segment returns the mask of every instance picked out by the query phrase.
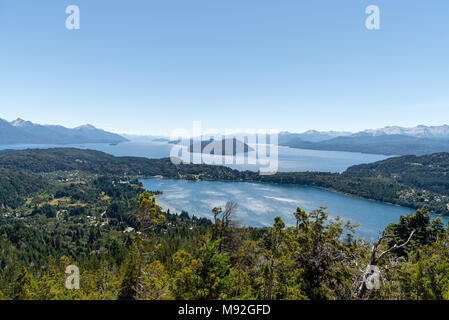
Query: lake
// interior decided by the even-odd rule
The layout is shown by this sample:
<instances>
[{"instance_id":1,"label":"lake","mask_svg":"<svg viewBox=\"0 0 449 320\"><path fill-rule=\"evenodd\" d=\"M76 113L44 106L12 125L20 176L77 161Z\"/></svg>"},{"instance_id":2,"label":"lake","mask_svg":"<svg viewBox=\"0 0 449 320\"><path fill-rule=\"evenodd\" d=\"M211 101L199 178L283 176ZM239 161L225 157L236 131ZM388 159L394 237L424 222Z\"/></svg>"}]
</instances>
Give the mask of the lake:
<instances>
[{"instance_id":1,"label":"lake","mask_svg":"<svg viewBox=\"0 0 449 320\"><path fill-rule=\"evenodd\" d=\"M274 217L279 216L289 225L295 225L293 213L299 207L308 212L321 206L328 207L327 211L331 217L341 216L345 221L361 224L357 229L357 235L372 240L376 238L379 232L385 228L389 223L398 221L400 215L415 212L411 209L374 201L366 200L312 187L243 182L221 182L209 181L195 182L167 179L153 179L141 179L141 181L146 189L163 191L164 194L157 199L158 204L165 209L169 209L173 213L183 210L200 217L212 218L211 208L216 207L224 207L226 201L232 200L238 203L238 219L243 225L259 227L272 225Z\"/></svg>"},{"instance_id":2,"label":"lake","mask_svg":"<svg viewBox=\"0 0 449 320\"><path fill-rule=\"evenodd\" d=\"M239 203L238 216L242 223L249 226L267 226L271 225L275 216L281 216L287 224L294 224L293 212L299 207L307 211L313 210L323 206L329 207L328 211L333 218L339 215L346 220L361 224L356 234L373 240L380 231L389 223L397 221L400 215L413 212L413 210L373 201L364 200L311 187L263 184L257 183L233 182L190 182L179 180L157 179L147 179L142 181L146 189L163 191L164 195L158 199L159 204L176 212L185 210L192 214L199 216L212 218L211 209L216 206L223 206L229 200L233 200ZM389 158L386 156L347 152L304 150L285 147L279 147L279 171L316 171L341 172L350 166L363 163L368 163ZM161 158L169 156L172 145L165 142L141 142L133 141L117 145L101 144L43 145L0 145L0 150L9 149L19 150L33 148L53 148L68 147L97 150L117 156L132 156L152 158ZM242 166L228 165L237 169L248 169L248 165Z\"/></svg>"},{"instance_id":3,"label":"lake","mask_svg":"<svg viewBox=\"0 0 449 320\"><path fill-rule=\"evenodd\" d=\"M279 147L279 171L312 171L335 172L341 172L353 165L373 162L386 159L389 156L348 152L307 150L283 147ZM173 145L166 142L157 142L153 141L145 142L130 141L116 145L102 144L84 144L62 145L32 145L28 144L22 145L0 145L0 150L10 149L17 150L36 148L56 148L67 147L96 150L111 154L115 156L131 156L153 158L161 158L170 156L170 151ZM252 167L249 165L227 165L230 167L240 170L252 170L257 171L257 167Z\"/></svg>"}]
</instances>

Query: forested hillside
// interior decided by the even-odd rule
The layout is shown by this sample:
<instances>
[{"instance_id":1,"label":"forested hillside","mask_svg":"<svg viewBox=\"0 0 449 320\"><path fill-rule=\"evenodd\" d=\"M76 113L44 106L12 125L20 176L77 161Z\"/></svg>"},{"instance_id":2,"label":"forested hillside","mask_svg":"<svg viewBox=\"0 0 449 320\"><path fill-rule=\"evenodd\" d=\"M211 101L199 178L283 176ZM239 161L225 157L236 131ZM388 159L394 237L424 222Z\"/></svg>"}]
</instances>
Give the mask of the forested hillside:
<instances>
[{"instance_id":1,"label":"forested hillside","mask_svg":"<svg viewBox=\"0 0 449 320\"><path fill-rule=\"evenodd\" d=\"M183 164L175 165L169 158L159 159L152 159L132 157L115 157L98 151L62 148L58 149L37 149L18 151L0 151L0 167L6 168L10 170L21 170L23 174L33 175L61 171L75 171L84 172L89 174L136 177L146 177L161 176L169 178L193 180L254 181L260 182L304 185L325 188L369 199L392 203L417 209L426 206L431 212L444 215L449 213L449 182L447 178L449 170L449 153L440 153L423 156L410 156L396 157L374 163L354 166L342 173L302 172L280 172L274 175L260 175L256 172L235 170L222 166L215 166L200 164Z\"/></svg>"},{"instance_id":2,"label":"forested hillside","mask_svg":"<svg viewBox=\"0 0 449 320\"><path fill-rule=\"evenodd\" d=\"M41 189L41 188L45 188L45 184L42 178L19 171L0 168L0 210L9 207L16 207L22 203L27 194L31 194Z\"/></svg>"},{"instance_id":3,"label":"forested hillside","mask_svg":"<svg viewBox=\"0 0 449 320\"><path fill-rule=\"evenodd\" d=\"M418 210L415 214L404 216L396 223L389 225L374 245L354 236L354 227L350 222L329 218L324 207L307 213L299 208L293 213L297 225L288 228L278 216L270 228L250 228L239 226L234 220L239 203L228 202L224 208L211 208L212 220L190 216L187 212L173 214L157 205L158 190L144 191L137 176L162 175L170 178L241 180L312 185L389 199L409 188L416 190L420 187L445 194L444 174L448 166L448 154L440 154L424 157L403 157L351 168L342 174L318 173L281 173L271 176L261 176L253 172L240 172L224 167L185 164L173 165L168 159L154 160L127 157L119 158L95 151L70 149L50 149L0 152L0 242L0 299L315 299L449 299L449 256L446 249L449 244L449 230L438 220L431 220L426 210ZM68 265L76 265L80 271L80 290L70 290L64 287L65 271ZM372 279L368 266L376 266L381 276L379 290L371 290L369 284ZM417 206L420 200L416 191L410 197Z\"/></svg>"},{"instance_id":4,"label":"forested hillside","mask_svg":"<svg viewBox=\"0 0 449 320\"><path fill-rule=\"evenodd\" d=\"M424 210L404 217L397 223L389 226L373 247L367 242L353 236L354 226L338 219L329 219L324 208L307 213L298 208L294 215L297 222L295 227L286 227L282 219L276 216L272 227L262 229L242 228L234 225L233 218L238 206L234 203L228 203L225 208L213 208L214 221L192 218L186 213L175 215L162 211L149 192L141 194L134 209L128 208L134 217L134 229L122 231L113 223L114 217L97 222L82 212L54 216L41 210L22 220L15 218L1 219L0 224L0 243L2 250L0 254L0 299L29 300L115 299L126 300L183 299L193 300L214 299L307 299L317 300L330 299L449 299L449 293L449 275L449 256L445 249L449 243L449 231L437 220L432 221ZM68 289L64 287L65 271L70 264L80 269L79 290ZM379 286L375 291L370 285L369 265L377 267Z\"/></svg>"},{"instance_id":5,"label":"forested hillside","mask_svg":"<svg viewBox=\"0 0 449 320\"><path fill-rule=\"evenodd\" d=\"M395 157L369 164L356 165L349 168L341 174L307 172L295 173L281 173L271 176L263 176L258 180L266 182L296 184L323 187L369 199L392 203L417 209L426 206L434 213L445 215L449 213L449 153L437 153L432 155L420 156L411 156Z\"/></svg>"},{"instance_id":6,"label":"forested hillside","mask_svg":"<svg viewBox=\"0 0 449 320\"><path fill-rule=\"evenodd\" d=\"M218 166L187 164L174 165L169 158L159 159L152 159L136 157L116 157L99 151L68 148L56 148L52 149L33 149L16 151L10 150L0 151L0 167L12 169L16 169L28 171L35 173L45 173L57 171L71 171L76 170L93 174L108 175L148 176L154 176L159 175L171 178L178 178L182 177L191 178L195 175L199 175L204 179L221 179L225 180L244 179L248 173L244 173L224 167Z\"/></svg>"}]
</instances>

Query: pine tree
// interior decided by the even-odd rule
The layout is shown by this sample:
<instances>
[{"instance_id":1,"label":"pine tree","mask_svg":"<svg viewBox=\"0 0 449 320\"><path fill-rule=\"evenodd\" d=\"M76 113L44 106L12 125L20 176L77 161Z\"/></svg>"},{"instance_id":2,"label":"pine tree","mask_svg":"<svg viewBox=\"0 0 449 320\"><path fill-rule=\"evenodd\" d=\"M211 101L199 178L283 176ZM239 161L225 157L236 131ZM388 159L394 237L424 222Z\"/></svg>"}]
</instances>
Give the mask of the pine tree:
<instances>
[{"instance_id":1,"label":"pine tree","mask_svg":"<svg viewBox=\"0 0 449 320\"><path fill-rule=\"evenodd\" d=\"M26 267L24 266L23 266L17 277L15 281L15 285L13 299L16 300L32 300L34 296L34 284L32 276L29 273Z\"/></svg>"},{"instance_id":2,"label":"pine tree","mask_svg":"<svg viewBox=\"0 0 449 320\"><path fill-rule=\"evenodd\" d=\"M120 290L119 299L134 299L138 300L143 299L147 296L146 278L145 269L149 259L148 257L152 258L160 245L152 243L156 229L166 220L165 216L159 213L161 208L156 205L155 199L149 192L145 191L140 196L137 203L137 208L135 216L138 226L136 235L133 240L132 249Z\"/></svg>"}]
</instances>

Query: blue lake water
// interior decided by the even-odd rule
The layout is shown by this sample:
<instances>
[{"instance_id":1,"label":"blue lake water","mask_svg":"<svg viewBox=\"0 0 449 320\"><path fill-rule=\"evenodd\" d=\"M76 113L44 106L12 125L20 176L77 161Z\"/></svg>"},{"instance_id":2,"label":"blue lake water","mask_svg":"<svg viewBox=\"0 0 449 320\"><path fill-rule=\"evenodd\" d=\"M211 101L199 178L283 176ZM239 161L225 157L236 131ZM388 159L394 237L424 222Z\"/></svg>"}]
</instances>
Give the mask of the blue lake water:
<instances>
[{"instance_id":1,"label":"blue lake water","mask_svg":"<svg viewBox=\"0 0 449 320\"><path fill-rule=\"evenodd\" d=\"M293 213L298 206L308 211L324 206L328 207L328 211L333 218L339 215L346 220L361 224L357 233L361 236L372 239L389 223L397 221L400 215L412 212L413 210L382 203L355 198L311 187L274 185L266 184L234 182L190 182L178 180L156 179L142 180L146 188L150 190L161 190L165 194L157 200L163 207L168 208L175 212L185 210L198 216L211 217L211 209L216 206L223 206L229 200L235 200L239 205L238 217L244 225L259 226L266 226L271 225L275 216L280 216L289 224L294 224ZM340 172L353 165L372 162L384 159L388 156L346 152L304 150L279 147L279 171L317 171ZM153 158L169 157L172 145L165 142L139 142L133 141L117 145L101 144L47 145L0 145L0 150L9 149L17 150L35 148L69 147L102 151L117 156L135 156ZM228 165L237 169L248 169L244 166Z\"/></svg>"},{"instance_id":2,"label":"blue lake water","mask_svg":"<svg viewBox=\"0 0 449 320\"><path fill-rule=\"evenodd\" d=\"M298 206L308 212L321 206L328 207L327 211L331 217L341 216L345 221L361 224L357 229L357 235L372 240L390 223L398 221L400 215L412 213L413 209L362 199L311 187L242 182L212 182L208 181L198 182L155 178L141 180L146 189L163 191L163 195L157 198L158 204L174 213L183 210L200 217L212 218L211 208L216 207L224 207L226 201L232 200L238 203L238 209L237 218L243 225L260 227L272 225L274 217L279 216L289 225L295 225L293 213Z\"/></svg>"},{"instance_id":3,"label":"blue lake water","mask_svg":"<svg viewBox=\"0 0 449 320\"><path fill-rule=\"evenodd\" d=\"M335 172L341 172L350 166L358 164L374 162L385 159L388 156L348 152L307 150L284 147L279 147L279 171L312 171ZM132 156L152 158L161 158L170 156L170 151L173 145L163 142L127 142L116 145L102 144L84 144L62 145L0 145L0 150L9 149L17 150L35 148L54 148L67 147L96 150L108 153L117 156ZM257 169L247 165L242 166L238 165L227 165L230 167L241 170L251 169L257 172Z\"/></svg>"}]
</instances>

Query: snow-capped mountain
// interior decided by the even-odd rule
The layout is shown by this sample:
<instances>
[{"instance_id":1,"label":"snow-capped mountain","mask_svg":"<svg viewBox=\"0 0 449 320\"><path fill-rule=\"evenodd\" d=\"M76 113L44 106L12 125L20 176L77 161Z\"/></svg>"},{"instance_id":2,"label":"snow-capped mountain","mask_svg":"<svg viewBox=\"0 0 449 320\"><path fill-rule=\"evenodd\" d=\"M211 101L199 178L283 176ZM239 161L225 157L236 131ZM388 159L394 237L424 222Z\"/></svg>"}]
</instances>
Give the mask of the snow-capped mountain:
<instances>
[{"instance_id":1,"label":"snow-capped mountain","mask_svg":"<svg viewBox=\"0 0 449 320\"><path fill-rule=\"evenodd\" d=\"M375 136L384 135L404 135L417 137L428 138L449 138L449 125L435 126L429 126L419 125L415 127L388 126L380 129L373 129L367 130L360 132Z\"/></svg>"}]
</instances>

